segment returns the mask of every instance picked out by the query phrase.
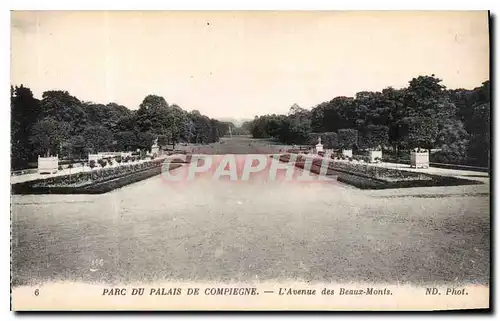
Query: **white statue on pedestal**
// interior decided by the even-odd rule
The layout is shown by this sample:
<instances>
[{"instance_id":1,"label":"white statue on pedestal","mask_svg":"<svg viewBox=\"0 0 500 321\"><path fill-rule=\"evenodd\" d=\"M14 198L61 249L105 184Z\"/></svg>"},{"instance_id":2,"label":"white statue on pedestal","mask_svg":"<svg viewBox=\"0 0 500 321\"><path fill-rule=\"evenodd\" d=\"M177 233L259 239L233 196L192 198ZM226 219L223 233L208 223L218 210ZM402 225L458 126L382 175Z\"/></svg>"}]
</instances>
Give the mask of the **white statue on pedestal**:
<instances>
[{"instance_id":1,"label":"white statue on pedestal","mask_svg":"<svg viewBox=\"0 0 500 321\"><path fill-rule=\"evenodd\" d=\"M159 150L158 142L158 138L156 138L153 143L152 147L151 148L151 153L154 154L158 154Z\"/></svg>"},{"instance_id":2,"label":"white statue on pedestal","mask_svg":"<svg viewBox=\"0 0 500 321\"><path fill-rule=\"evenodd\" d=\"M318 144L316 146L316 153L324 151L323 150L323 144L321 143L321 139L322 138L318 137Z\"/></svg>"}]
</instances>

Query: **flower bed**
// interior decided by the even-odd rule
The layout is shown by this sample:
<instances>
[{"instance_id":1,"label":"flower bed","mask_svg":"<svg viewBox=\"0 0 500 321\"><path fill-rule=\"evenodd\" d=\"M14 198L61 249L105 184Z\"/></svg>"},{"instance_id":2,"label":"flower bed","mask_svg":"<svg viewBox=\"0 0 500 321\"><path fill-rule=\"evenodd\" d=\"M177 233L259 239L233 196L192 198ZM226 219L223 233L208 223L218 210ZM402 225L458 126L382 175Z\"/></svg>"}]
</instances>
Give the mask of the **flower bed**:
<instances>
[{"instance_id":1,"label":"flower bed","mask_svg":"<svg viewBox=\"0 0 500 321\"><path fill-rule=\"evenodd\" d=\"M387 168L349 161L342 161L330 160L322 158L314 158L312 161L311 171L318 172L324 162L328 169L327 174L332 174L335 172L343 172L382 180L391 181L414 180L432 180L431 176L421 173ZM296 159L295 164L297 167L304 168L306 158L300 155ZM290 162L290 155L285 154L280 157L280 161L285 162Z\"/></svg>"},{"instance_id":2,"label":"flower bed","mask_svg":"<svg viewBox=\"0 0 500 321\"><path fill-rule=\"evenodd\" d=\"M397 181L420 180L432 180L432 177L426 174L422 173L390 168L386 168L378 166L374 166L362 163L349 162L337 161L332 161L331 163L334 169L351 174L360 175L372 178L388 181Z\"/></svg>"},{"instance_id":3,"label":"flower bed","mask_svg":"<svg viewBox=\"0 0 500 321\"><path fill-rule=\"evenodd\" d=\"M76 173L20 183L12 185L12 194L44 194L53 193L57 194L98 193L103 193L128 184L160 174L162 170L163 159L134 164ZM169 164L169 170L182 166L182 164Z\"/></svg>"},{"instance_id":4,"label":"flower bed","mask_svg":"<svg viewBox=\"0 0 500 321\"><path fill-rule=\"evenodd\" d=\"M73 174L64 175L38 180L32 182L32 187L51 187L74 186L82 186L116 178L134 172L154 167L161 166L163 160L158 160L156 161L150 161L133 164L126 164L121 166L104 168L96 170L92 170L87 172L81 172Z\"/></svg>"},{"instance_id":5,"label":"flower bed","mask_svg":"<svg viewBox=\"0 0 500 321\"><path fill-rule=\"evenodd\" d=\"M324 158L314 158L312 161L311 172L319 174L323 162L327 167L326 175L337 175L337 180L353 185L360 188L369 189L392 188L419 187L424 186L447 186L458 185L481 184L481 182L470 180L429 174L398 169L388 168L350 161L332 160ZM295 166L303 169L305 166L305 157L300 155L296 157ZM290 162L291 156L288 154L279 156L279 160L283 162Z\"/></svg>"}]
</instances>

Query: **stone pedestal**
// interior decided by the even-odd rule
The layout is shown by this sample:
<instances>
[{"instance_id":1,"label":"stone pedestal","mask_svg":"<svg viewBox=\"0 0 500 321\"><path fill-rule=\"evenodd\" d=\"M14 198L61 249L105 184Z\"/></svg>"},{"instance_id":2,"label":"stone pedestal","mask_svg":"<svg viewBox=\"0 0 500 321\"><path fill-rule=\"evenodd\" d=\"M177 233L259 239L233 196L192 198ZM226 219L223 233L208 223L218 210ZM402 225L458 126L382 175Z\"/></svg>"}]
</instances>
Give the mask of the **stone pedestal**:
<instances>
[{"instance_id":1,"label":"stone pedestal","mask_svg":"<svg viewBox=\"0 0 500 321\"><path fill-rule=\"evenodd\" d=\"M58 157L40 157L39 155L38 160L38 173L41 174L53 174L57 173L58 169Z\"/></svg>"},{"instance_id":2,"label":"stone pedestal","mask_svg":"<svg viewBox=\"0 0 500 321\"><path fill-rule=\"evenodd\" d=\"M429 152L420 152L412 151L411 154L411 167L418 168L429 168Z\"/></svg>"},{"instance_id":3,"label":"stone pedestal","mask_svg":"<svg viewBox=\"0 0 500 321\"><path fill-rule=\"evenodd\" d=\"M88 158L89 163L92 159L93 160L97 163L99 160L103 158L104 157L100 154L90 154L89 153Z\"/></svg>"},{"instance_id":4,"label":"stone pedestal","mask_svg":"<svg viewBox=\"0 0 500 321\"><path fill-rule=\"evenodd\" d=\"M350 150L342 150L342 155L346 156L347 157L352 157L352 150L348 149Z\"/></svg>"},{"instance_id":5,"label":"stone pedestal","mask_svg":"<svg viewBox=\"0 0 500 321\"><path fill-rule=\"evenodd\" d=\"M376 162L376 160L378 157L381 161L382 157L382 151L380 150L376 150L374 151L369 151L370 162L372 163Z\"/></svg>"}]
</instances>

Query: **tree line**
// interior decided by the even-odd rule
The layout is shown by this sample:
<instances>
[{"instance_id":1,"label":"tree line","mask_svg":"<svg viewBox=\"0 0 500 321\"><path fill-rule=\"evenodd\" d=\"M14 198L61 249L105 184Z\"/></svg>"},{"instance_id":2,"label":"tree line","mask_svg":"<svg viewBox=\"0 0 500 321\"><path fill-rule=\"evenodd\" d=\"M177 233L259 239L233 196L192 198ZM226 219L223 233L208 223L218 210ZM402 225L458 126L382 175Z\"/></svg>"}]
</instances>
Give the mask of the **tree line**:
<instances>
[{"instance_id":1,"label":"tree line","mask_svg":"<svg viewBox=\"0 0 500 321\"><path fill-rule=\"evenodd\" d=\"M396 153L416 148L440 150L432 157L441 162L445 162L488 166L490 155L490 81L485 81L481 86L471 90L463 89L448 90L435 75L414 77L407 87L401 89L387 88L379 92L362 91L351 97L341 96L320 104L309 110L294 104L287 115L273 115L256 116L252 123L246 125L254 138L271 138L286 144L315 144L320 135L326 148L366 149L380 148Z\"/></svg>"},{"instance_id":2,"label":"tree line","mask_svg":"<svg viewBox=\"0 0 500 321\"><path fill-rule=\"evenodd\" d=\"M159 146L171 145L174 150L177 143L192 143L205 144L218 141L220 137L226 135L231 124L210 118L196 110L189 112L174 104L169 105L163 97L156 95L147 95L137 110L131 110L124 106L115 103L101 104L79 100L66 91L54 90L44 92L41 99L35 98L31 90L22 86L11 87L11 169L27 168L29 162L36 162L38 156L57 155L61 158L72 159L86 158L87 154L105 151L124 151L149 150L157 137Z\"/></svg>"}]
</instances>

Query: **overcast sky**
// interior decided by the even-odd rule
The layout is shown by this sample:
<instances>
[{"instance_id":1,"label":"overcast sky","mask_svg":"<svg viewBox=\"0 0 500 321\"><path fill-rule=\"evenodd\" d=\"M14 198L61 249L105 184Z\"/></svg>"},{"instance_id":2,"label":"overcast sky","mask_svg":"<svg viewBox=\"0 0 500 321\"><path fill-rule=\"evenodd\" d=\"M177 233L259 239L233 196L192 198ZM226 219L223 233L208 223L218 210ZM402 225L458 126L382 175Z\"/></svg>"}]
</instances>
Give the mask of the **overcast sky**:
<instances>
[{"instance_id":1,"label":"overcast sky","mask_svg":"<svg viewBox=\"0 0 500 321\"><path fill-rule=\"evenodd\" d=\"M11 81L13 85L23 84L31 88L39 99L45 90L57 89L66 90L82 100L103 103L116 102L135 110L147 94L160 94L171 104L176 103L186 110L196 109L211 117L253 118L255 114L286 113L293 103L309 108L338 96L352 96L361 90L377 91L389 86L404 87L413 76L435 73L448 88L474 88L489 78L489 42L487 12L199 12L45 12L13 12L12 17L12 54Z\"/></svg>"}]
</instances>

